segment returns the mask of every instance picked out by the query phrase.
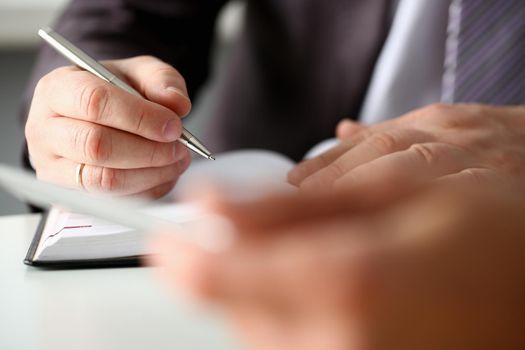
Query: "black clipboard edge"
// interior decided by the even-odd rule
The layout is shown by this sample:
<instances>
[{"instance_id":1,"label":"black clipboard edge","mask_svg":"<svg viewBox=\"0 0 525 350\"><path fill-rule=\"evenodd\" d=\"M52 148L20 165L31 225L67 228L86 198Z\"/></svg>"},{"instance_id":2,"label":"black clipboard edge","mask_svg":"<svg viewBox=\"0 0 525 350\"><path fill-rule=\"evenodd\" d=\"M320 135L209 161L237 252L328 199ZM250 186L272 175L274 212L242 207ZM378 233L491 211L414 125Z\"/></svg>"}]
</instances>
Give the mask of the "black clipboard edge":
<instances>
[{"instance_id":1,"label":"black clipboard edge","mask_svg":"<svg viewBox=\"0 0 525 350\"><path fill-rule=\"evenodd\" d=\"M136 256L98 259L80 260L67 260L43 261L35 260L35 254L41 239L46 222L49 214L49 210L46 210L42 215L23 263L29 266L50 269L76 269L99 268L124 267L137 267L142 266L142 256Z\"/></svg>"}]
</instances>

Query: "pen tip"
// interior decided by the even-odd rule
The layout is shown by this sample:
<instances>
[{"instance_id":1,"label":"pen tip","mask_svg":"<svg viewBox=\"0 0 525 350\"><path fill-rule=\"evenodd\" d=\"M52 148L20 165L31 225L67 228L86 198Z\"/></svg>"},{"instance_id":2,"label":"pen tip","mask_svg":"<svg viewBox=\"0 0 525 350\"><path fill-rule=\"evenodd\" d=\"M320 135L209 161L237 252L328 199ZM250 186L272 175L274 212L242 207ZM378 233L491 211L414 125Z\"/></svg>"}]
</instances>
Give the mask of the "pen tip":
<instances>
[{"instance_id":1,"label":"pen tip","mask_svg":"<svg viewBox=\"0 0 525 350\"><path fill-rule=\"evenodd\" d=\"M211 160L216 160L214 156L210 155L209 158Z\"/></svg>"}]
</instances>

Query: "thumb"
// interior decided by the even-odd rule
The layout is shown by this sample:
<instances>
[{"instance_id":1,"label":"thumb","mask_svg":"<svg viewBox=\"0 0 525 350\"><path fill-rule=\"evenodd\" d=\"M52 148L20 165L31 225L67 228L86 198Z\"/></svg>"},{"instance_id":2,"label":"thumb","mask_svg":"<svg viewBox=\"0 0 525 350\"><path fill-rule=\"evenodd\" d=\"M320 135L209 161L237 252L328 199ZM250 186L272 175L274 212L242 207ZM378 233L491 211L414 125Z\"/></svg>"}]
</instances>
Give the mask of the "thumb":
<instances>
[{"instance_id":1,"label":"thumb","mask_svg":"<svg viewBox=\"0 0 525 350\"><path fill-rule=\"evenodd\" d=\"M191 110L191 102L189 98L185 81L181 74L172 66L152 56L139 56L133 58L103 62L105 66L116 73L122 74L126 80L142 94L146 99L164 106L170 109L181 117L188 115Z\"/></svg>"}]
</instances>

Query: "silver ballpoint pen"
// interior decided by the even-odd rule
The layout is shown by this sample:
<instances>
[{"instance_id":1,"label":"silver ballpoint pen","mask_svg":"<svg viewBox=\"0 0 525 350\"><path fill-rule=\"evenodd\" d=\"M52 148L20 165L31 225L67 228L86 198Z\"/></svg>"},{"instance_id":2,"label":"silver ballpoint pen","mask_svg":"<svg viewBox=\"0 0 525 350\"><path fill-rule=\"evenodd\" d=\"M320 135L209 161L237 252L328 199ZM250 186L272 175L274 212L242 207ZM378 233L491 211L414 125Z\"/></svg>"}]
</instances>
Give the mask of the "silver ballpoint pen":
<instances>
[{"instance_id":1,"label":"silver ballpoint pen","mask_svg":"<svg viewBox=\"0 0 525 350\"><path fill-rule=\"evenodd\" d=\"M132 94L144 98L141 94L132 87L120 79L101 64L50 28L43 28L38 31L38 35L60 53L67 58L73 63L83 69L90 72L96 76ZM193 135L185 129L183 129L181 136L177 141L183 144L190 149L202 156L211 160L216 160L208 149Z\"/></svg>"}]
</instances>

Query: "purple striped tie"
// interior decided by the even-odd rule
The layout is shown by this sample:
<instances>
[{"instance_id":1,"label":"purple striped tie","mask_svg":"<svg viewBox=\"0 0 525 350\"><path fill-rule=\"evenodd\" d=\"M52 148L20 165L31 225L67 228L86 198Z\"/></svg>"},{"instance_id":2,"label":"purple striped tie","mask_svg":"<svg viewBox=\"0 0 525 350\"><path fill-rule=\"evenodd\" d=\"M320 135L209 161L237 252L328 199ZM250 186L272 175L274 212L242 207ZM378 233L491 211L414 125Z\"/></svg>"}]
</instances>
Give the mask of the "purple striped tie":
<instances>
[{"instance_id":1,"label":"purple striped tie","mask_svg":"<svg viewBox=\"0 0 525 350\"><path fill-rule=\"evenodd\" d=\"M525 103L525 0L453 0L450 9L444 80L443 85L443 101L450 102L485 103L499 105L513 105Z\"/></svg>"}]
</instances>

